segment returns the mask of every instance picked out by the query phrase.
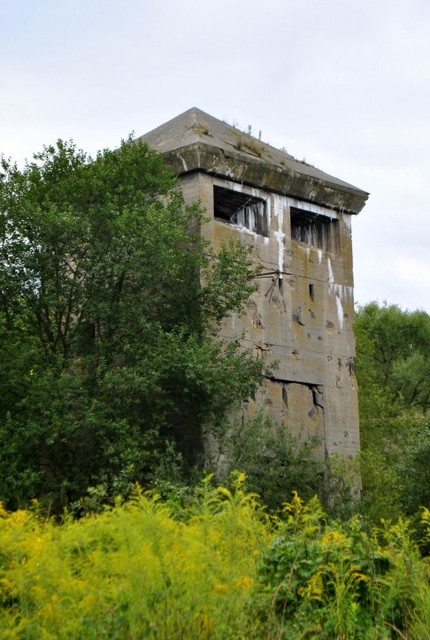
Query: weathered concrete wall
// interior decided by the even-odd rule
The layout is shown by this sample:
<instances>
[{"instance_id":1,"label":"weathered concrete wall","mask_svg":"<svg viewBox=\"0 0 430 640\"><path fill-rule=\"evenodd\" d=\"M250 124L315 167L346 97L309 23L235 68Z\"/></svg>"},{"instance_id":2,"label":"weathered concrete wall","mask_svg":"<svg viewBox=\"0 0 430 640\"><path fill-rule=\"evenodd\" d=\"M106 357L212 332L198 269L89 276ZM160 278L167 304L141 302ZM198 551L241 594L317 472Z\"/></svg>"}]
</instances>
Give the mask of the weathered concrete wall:
<instances>
[{"instance_id":1,"label":"weathered concrete wall","mask_svg":"<svg viewBox=\"0 0 430 640\"><path fill-rule=\"evenodd\" d=\"M244 316L235 316L224 323L223 336L244 335L244 344L251 347L268 363L278 360L278 367L272 371L256 401L250 403L256 408L263 406L278 424L283 424L297 434L314 434L321 438L321 454L343 453L354 456L359 450L359 433L356 383L353 366L354 357L352 267L350 216L256 188L243 185L197 171L181 177L180 184L187 202L200 201L210 218L202 231L216 249L233 236L252 248L253 260L262 267L262 275L256 281L258 288L249 301ZM268 223L268 238L247 229L213 217L215 185L260 198L266 202ZM330 252L291 238L290 211L301 207L331 217L336 250Z\"/></svg>"}]
</instances>

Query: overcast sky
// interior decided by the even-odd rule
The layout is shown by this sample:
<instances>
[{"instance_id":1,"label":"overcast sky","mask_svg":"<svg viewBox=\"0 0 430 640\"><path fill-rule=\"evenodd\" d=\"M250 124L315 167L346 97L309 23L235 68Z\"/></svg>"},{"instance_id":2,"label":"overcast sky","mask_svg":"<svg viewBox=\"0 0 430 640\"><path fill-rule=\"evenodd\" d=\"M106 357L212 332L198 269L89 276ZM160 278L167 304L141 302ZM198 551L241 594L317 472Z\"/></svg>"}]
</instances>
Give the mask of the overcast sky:
<instances>
[{"instance_id":1,"label":"overcast sky","mask_svg":"<svg viewBox=\"0 0 430 640\"><path fill-rule=\"evenodd\" d=\"M353 222L355 298L360 305L372 300L397 304L406 309L430 309L430 214L427 189L430 178L430 0L149 0L0 0L0 151L20 162L56 139L72 139L90 154L103 147L113 148L132 131L139 136L195 105L216 117L262 133L262 139L370 193L368 204Z\"/></svg>"}]
</instances>

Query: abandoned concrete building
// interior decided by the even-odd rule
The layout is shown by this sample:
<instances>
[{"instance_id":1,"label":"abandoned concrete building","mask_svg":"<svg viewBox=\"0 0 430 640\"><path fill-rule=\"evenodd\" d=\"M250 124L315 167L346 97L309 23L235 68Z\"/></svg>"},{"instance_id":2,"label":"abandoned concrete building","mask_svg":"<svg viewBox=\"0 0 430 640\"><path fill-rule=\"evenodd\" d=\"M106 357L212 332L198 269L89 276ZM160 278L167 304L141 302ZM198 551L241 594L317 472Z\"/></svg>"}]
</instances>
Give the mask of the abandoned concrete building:
<instances>
[{"instance_id":1,"label":"abandoned concrete building","mask_svg":"<svg viewBox=\"0 0 430 640\"><path fill-rule=\"evenodd\" d=\"M359 213L368 198L367 193L325 173L197 109L193 108L141 137L151 147L157 149L178 175L185 200L189 202L200 201L210 219L202 231L214 246L218 247L232 236L252 247L252 256L262 268L257 281L258 289L248 302L245 315L232 317L223 330L226 336L243 334L244 344L258 351L266 362L278 361L278 365L267 377L255 399L250 399L244 411L251 412L261 408L268 412L276 423L284 425L296 434L316 435L321 443L320 455L342 454L354 457L360 447L356 380L354 375L353 288L351 217Z\"/></svg>"}]
</instances>

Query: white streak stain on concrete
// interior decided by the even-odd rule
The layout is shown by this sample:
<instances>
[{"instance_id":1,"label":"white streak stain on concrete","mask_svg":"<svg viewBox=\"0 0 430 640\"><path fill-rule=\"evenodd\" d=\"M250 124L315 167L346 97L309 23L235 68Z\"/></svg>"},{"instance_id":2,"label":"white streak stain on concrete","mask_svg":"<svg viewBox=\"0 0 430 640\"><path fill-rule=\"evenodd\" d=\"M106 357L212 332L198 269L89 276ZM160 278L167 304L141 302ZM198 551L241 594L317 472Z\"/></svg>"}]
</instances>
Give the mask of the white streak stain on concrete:
<instances>
[{"instance_id":1,"label":"white streak stain on concrete","mask_svg":"<svg viewBox=\"0 0 430 640\"><path fill-rule=\"evenodd\" d=\"M283 216L285 200L283 197L274 194L273 197L274 211L274 215L278 220L278 230L273 233L277 241L278 245L278 268L280 273L284 272L283 271L284 257L284 251L285 247L284 245L285 235L283 231Z\"/></svg>"}]
</instances>

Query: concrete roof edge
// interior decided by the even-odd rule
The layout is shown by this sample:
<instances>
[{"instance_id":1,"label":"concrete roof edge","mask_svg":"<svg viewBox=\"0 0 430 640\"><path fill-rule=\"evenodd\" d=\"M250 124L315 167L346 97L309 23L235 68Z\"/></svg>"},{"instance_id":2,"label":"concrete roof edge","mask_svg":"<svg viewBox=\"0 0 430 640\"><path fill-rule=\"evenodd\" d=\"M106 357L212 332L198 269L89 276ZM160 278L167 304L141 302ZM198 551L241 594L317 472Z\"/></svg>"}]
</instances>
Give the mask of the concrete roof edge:
<instances>
[{"instance_id":1,"label":"concrete roof edge","mask_svg":"<svg viewBox=\"0 0 430 640\"><path fill-rule=\"evenodd\" d=\"M227 153L218 147L202 143L195 143L161 153L165 160L179 176L198 171L230 180L239 183L263 189L270 192L315 203L333 209L357 215L364 207L369 194L346 183L340 183L334 179L332 182L327 174L327 179L321 179L320 175L311 175L296 171L287 166L281 167L277 165L262 163L259 159L245 158L235 152Z\"/></svg>"},{"instance_id":2,"label":"concrete roof edge","mask_svg":"<svg viewBox=\"0 0 430 640\"><path fill-rule=\"evenodd\" d=\"M279 150L244 132L194 107L138 138L160 152L179 175L198 170L270 190L286 195L302 198L341 210L348 210L352 213L359 213L364 206L369 194L365 191L326 173L309 164L299 161L283 150ZM348 201L349 207L344 206Z\"/></svg>"}]
</instances>

